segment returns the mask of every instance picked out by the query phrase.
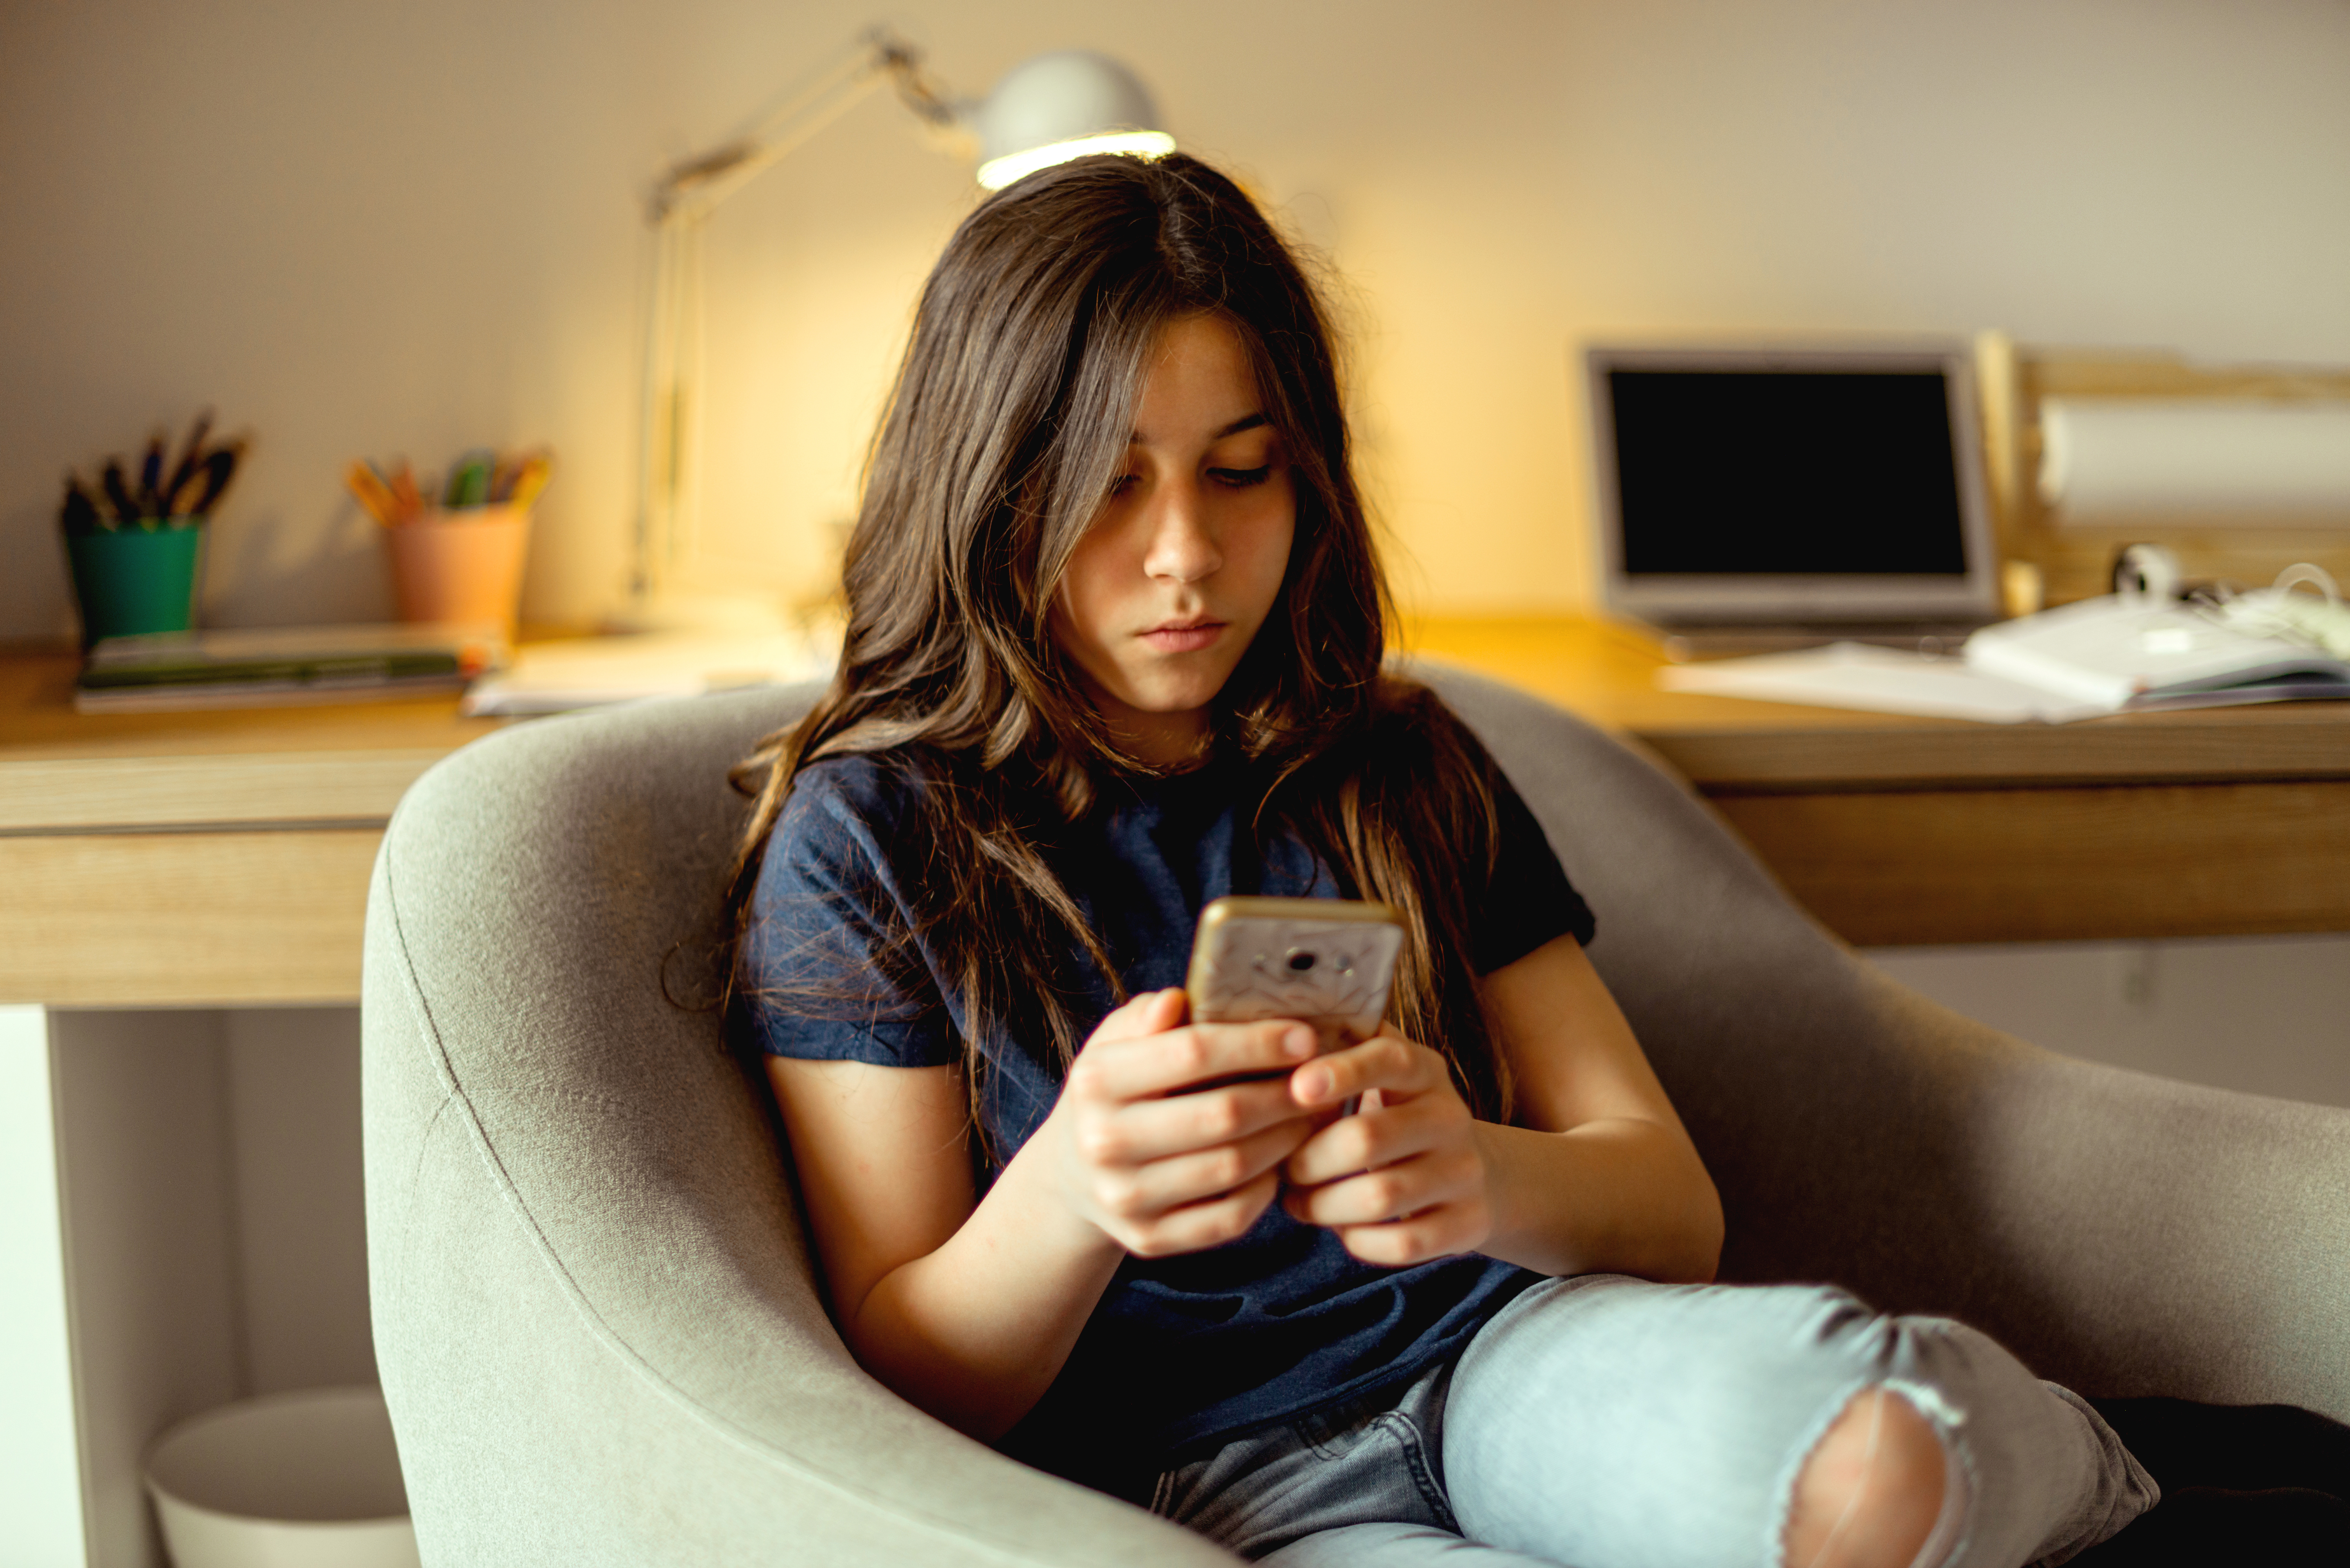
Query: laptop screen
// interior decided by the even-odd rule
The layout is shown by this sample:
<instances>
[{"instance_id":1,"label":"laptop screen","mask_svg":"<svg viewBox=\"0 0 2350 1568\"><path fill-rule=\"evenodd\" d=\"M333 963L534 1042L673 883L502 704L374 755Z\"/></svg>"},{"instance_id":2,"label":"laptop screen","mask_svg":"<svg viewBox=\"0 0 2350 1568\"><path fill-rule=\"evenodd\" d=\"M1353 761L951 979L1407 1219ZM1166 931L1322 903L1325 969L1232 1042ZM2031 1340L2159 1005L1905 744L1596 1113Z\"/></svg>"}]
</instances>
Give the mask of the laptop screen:
<instances>
[{"instance_id":1,"label":"laptop screen","mask_svg":"<svg viewBox=\"0 0 2350 1568\"><path fill-rule=\"evenodd\" d=\"M1609 598L1619 607L1659 619L1762 619L1773 617L1892 620L1987 613L1995 602L1973 440L1971 377L1961 347L1871 350L1593 350L1590 379Z\"/></svg>"},{"instance_id":2,"label":"laptop screen","mask_svg":"<svg viewBox=\"0 0 2350 1568\"><path fill-rule=\"evenodd\" d=\"M1967 567L1944 376L1939 372L1668 371L1619 369L1610 372L1627 571L1634 573L1919 573L1964 575Z\"/></svg>"}]
</instances>

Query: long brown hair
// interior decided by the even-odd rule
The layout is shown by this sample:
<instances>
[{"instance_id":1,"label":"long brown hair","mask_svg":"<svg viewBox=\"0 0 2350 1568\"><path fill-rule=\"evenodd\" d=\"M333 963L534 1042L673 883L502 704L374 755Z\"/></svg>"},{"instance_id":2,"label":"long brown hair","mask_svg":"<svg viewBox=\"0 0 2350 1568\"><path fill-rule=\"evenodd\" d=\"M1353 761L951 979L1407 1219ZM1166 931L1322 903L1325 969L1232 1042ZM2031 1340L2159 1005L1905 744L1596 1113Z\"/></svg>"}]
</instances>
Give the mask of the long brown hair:
<instances>
[{"instance_id":1,"label":"long brown hair","mask_svg":"<svg viewBox=\"0 0 2350 1568\"><path fill-rule=\"evenodd\" d=\"M1506 1119L1509 1075L1491 1043L1470 962L1469 888L1483 885L1495 855L1491 761L1427 690L1381 673L1391 601L1353 474L1332 332L1317 293L1284 243L1237 185L1206 164L1179 153L1152 161L1102 154L1031 174L984 202L960 226L924 287L898 380L873 445L843 574L848 618L842 661L829 689L799 723L767 737L734 776L757 794L732 889L739 948L764 845L800 770L828 755L888 753L919 772L930 855L900 953L917 934L960 992L975 1107L990 1031L1065 1066L1094 1023L1072 1012L1075 982L1056 955L1083 951L1121 992L1110 958L1044 852L1063 827L1091 810L1099 779L1151 771L1118 748L1047 629L1047 616L1072 553L1119 472L1155 339L1170 322L1206 312L1230 324L1248 350L1265 414L1289 456L1297 514L1281 599L1218 699L1211 744L1246 758L1257 833L1295 832L1359 893L1401 909L1409 930L1390 1011L1400 1031L1445 1053L1472 1110Z\"/></svg>"}]
</instances>

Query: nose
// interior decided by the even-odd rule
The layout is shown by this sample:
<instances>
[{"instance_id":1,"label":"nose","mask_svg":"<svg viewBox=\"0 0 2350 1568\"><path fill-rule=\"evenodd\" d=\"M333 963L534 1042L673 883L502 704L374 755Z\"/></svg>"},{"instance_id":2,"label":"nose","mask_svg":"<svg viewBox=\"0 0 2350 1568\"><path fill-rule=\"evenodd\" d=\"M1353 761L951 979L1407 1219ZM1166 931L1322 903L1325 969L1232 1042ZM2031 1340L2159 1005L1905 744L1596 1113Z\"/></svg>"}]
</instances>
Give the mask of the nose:
<instances>
[{"instance_id":1,"label":"nose","mask_svg":"<svg viewBox=\"0 0 2350 1568\"><path fill-rule=\"evenodd\" d=\"M1162 485L1152 499L1149 539L1143 562L1146 573L1153 578L1188 584L1201 581L1220 568L1224 560L1208 519L1205 498L1196 479Z\"/></svg>"}]
</instances>

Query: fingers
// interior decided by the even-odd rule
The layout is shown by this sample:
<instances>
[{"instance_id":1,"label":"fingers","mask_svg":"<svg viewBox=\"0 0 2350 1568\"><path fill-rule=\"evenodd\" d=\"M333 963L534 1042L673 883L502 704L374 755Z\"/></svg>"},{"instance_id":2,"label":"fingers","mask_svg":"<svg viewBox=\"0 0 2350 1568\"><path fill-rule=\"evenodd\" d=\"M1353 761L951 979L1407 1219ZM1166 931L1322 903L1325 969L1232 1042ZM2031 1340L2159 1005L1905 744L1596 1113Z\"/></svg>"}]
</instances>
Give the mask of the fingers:
<instances>
[{"instance_id":1,"label":"fingers","mask_svg":"<svg viewBox=\"0 0 2350 1568\"><path fill-rule=\"evenodd\" d=\"M1137 1256L1163 1256L1216 1245L1244 1233L1278 1194L1281 1165L1329 1116L1297 1105L1286 1074L1318 1046L1314 1030L1295 1021L1187 1024L1183 992L1167 990L1137 997L1104 1019L1073 1064L1051 1118L1059 1188L1072 1210Z\"/></svg>"},{"instance_id":2,"label":"fingers","mask_svg":"<svg viewBox=\"0 0 2350 1568\"><path fill-rule=\"evenodd\" d=\"M1402 1267L1478 1250L1491 1235L1491 1224L1482 1205L1452 1204L1431 1210L1402 1220L1372 1225L1335 1228L1335 1232L1352 1255L1365 1262L1387 1267Z\"/></svg>"},{"instance_id":3,"label":"fingers","mask_svg":"<svg viewBox=\"0 0 2350 1568\"><path fill-rule=\"evenodd\" d=\"M1364 1261L1387 1266L1402 1266L1474 1250L1485 1243L1493 1229L1482 1163L1472 1150L1445 1148L1310 1189L1292 1187L1282 1199L1292 1217L1333 1230L1352 1254Z\"/></svg>"},{"instance_id":4,"label":"fingers","mask_svg":"<svg viewBox=\"0 0 2350 1568\"><path fill-rule=\"evenodd\" d=\"M1446 1063L1434 1051L1384 1033L1301 1067L1287 1081L1299 1105L1323 1111L1360 1095L1362 1109L1322 1126L1284 1164L1291 1187L1282 1201L1294 1218L1334 1230L1355 1257L1390 1267L1475 1249L1491 1236L1492 1224L1484 1156L1473 1135L1474 1120L1452 1087Z\"/></svg>"},{"instance_id":5,"label":"fingers","mask_svg":"<svg viewBox=\"0 0 2350 1568\"><path fill-rule=\"evenodd\" d=\"M1178 1210L1248 1188L1263 1177L1278 1181L1278 1167L1309 1130L1308 1124L1292 1119L1238 1139L1137 1166L1098 1168L1094 1175L1092 1199L1098 1210L1111 1220L1143 1230L1163 1222Z\"/></svg>"},{"instance_id":6,"label":"fingers","mask_svg":"<svg viewBox=\"0 0 2350 1568\"><path fill-rule=\"evenodd\" d=\"M1215 1198L1171 1210L1139 1226L1113 1225L1111 1233L1129 1253L1142 1257L1162 1257L1204 1250L1232 1241L1247 1233L1280 1190L1277 1171L1268 1169L1247 1184Z\"/></svg>"},{"instance_id":7,"label":"fingers","mask_svg":"<svg viewBox=\"0 0 2350 1568\"><path fill-rule=\"evenodd\" d=\"M1320 1057L1291 1075L1292 1092L1301 1106L1317 1107L1335 1105L1378 1089L1387 1104L1450 1084L1449 1072L1441 1056L1425 1047L1383 1033L1336 1053Z\"/></svg>"},{"instance_id":8,"label":"fingers","mask_svg":"<svg viewBox=\"0 0 2350 1568\"><path fill-rule=\"evenodd\" d=\"M1239 1075L1283 1072L1311 1055L1317 1043L1314 1030L1292 1020L1249 1023L1200 1023L1128 1033L1166 1016L1165 1007L1180 1005L1181 992L1172 991L1137 1000L1107 1018L1071 1067L1066 1091L1083 1099L1117 1103L1152 1097ZM1173 1003L1155 1003L1155 998L1173 997Z\"/></svg>"},{"instance_id":9,"label":"fingers","mask_svg":"<svg viewBox=\"0 0 2350 1568\"><path fill-rule=\"evenodd\" d=\"M1311 1187L1294 1185L1284 1201L1293 1215L1308 1222L1334 1228L1378 1224L1409 1218L1439 1206L1482 1197L1485 1179L1481 1159L1474 1150L1464 1146L1436 1150Z\"/></svg>"},{"instance_id":10,"label":"fingers","mask_svg":"<svg viewBox=\"0 0 2350 1568\"><path fill-rule=\"evenodd\" d=\"M1305 1188L1330 1182L1364 1171L1394 1164L1436 1149L1467 1145L1472 1119L1455 1096L1424 1095L1332 1120L1300 1148L1289 1160L1285 1172L1291 1181Z\"/></svg>"},{"instance_id":11,"label":"fingers","mask_svg":"<svg viewBox=\"0 0 2350 1568\"><path fill-rule=\"evenodd\" d=\"M1313 1117L1294 1104L1284 1080L1273 1079L1111 1106L1086 1118L1079 1136L1083 1154L1091 1162L1105 1165L1136 1165L1242 1139L1279 1123L1295 1126L1298 1134L1291 1148L1312 1130Z\"/></svg>"}]
</instances>

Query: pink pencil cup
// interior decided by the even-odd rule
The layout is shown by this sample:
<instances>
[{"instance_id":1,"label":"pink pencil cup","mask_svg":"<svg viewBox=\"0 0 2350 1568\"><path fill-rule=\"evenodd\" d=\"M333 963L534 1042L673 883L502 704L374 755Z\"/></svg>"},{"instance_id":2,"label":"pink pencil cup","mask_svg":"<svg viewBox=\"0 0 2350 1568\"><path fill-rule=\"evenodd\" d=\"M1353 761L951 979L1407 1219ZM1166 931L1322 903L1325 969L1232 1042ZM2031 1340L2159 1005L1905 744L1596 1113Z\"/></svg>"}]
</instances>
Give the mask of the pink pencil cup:
<instances>
[{"instance_id":1,"label":"pink pencil cup","mask_svg":"<svg viewBox=\"0 0 2350 1568\"><path fill-rule=\"evenodd\" d=\"M429 510L388 528L398 611L403 621L498 624L512 637L515 630L529 524L528 510L501 504L457 510Z\"/></svg>"}]
</instances>

